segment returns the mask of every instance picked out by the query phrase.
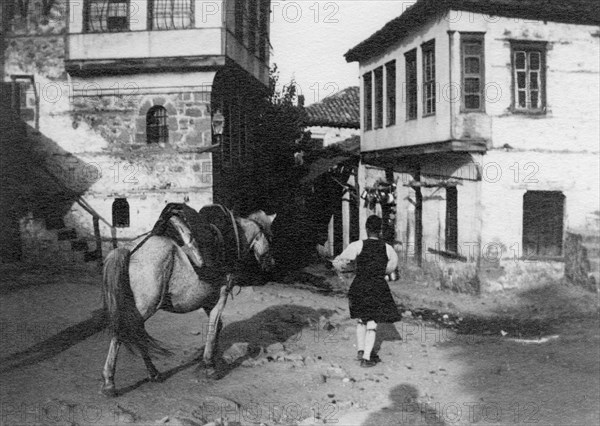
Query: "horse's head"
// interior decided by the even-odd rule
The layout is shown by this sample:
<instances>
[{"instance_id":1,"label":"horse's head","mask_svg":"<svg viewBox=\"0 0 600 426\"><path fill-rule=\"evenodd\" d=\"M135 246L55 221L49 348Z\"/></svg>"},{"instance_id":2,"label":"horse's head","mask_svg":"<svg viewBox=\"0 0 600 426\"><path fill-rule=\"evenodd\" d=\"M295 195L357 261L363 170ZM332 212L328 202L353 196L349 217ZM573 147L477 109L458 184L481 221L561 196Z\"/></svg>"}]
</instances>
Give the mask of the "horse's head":
<instances>
[{"instance_id":1,"label":"horse's head","mask_svg":"<svg viewBox=\"0 0 600 426\"><path fill-rule=\"evenodd\" d=\"M274 267L275 263L270 251L270 246L272 238L271 225L277 214L267 215L264 211L260 210L248 216L245 222L244 227L249 245L249 250L252 250L256 259L263 271L269 271Z\"/></svg>"}]
</instances>

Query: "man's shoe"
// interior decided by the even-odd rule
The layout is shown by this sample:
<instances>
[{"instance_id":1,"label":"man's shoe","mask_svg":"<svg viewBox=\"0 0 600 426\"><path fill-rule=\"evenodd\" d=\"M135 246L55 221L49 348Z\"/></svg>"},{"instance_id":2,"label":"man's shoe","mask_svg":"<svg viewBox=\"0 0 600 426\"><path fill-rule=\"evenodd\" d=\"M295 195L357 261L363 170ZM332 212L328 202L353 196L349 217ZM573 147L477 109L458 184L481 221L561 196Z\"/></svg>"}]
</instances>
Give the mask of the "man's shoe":
<instances>
[{"instance_id":1,"label":"man's shoe","mask_svg":"<svg viewBox=\"0 0 600 426\"><path fill-rule=\"evenodd\" d=\"M364 351L365 350L359 350L357 353L357 360L361 361L363 359Z\"/></svg>"},{"instance_id":2,"label":"man's shoe","mask_svg":"<svg viewBox=\"0 0 600 426\"><path fill-rule=\"evenodd\" d=\"M380 357L375 353L376 354L371 354L371 355L370 359L376 363L380 363L381 361Z\"/></svg>"},{"instance_id":3,"label":"man's shoe","mask_svg":"<svg viewBox=\"0 0 600 426\"><path fill-rule=\"evenodd\" d=\"M361 367L366 368L372 367L376 365L378 363L373 360L370 360L362 359L360 365Z\"/></svg>"}]
</instances>

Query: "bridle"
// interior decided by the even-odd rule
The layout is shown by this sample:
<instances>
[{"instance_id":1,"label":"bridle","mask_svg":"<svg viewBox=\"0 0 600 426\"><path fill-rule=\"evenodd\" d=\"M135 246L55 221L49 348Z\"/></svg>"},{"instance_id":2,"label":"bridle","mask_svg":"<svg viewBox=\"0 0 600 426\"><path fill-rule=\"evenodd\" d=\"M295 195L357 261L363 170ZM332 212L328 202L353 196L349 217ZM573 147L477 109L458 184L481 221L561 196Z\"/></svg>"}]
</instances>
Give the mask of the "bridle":
<instances>
[{"instance_id":1,"label":"bridle","mask_svg":"<svg viewBox=\"0 0 600 426\"><path fill-rule=\"evenodd\" d=\"M247 218L247 220L254 223L257 226L258 230L255 234L250 241L248 248L248 251L253 250L255 255L256 259L260 264L261 258L265 254L260 255L256 249L256 245L258 242L260 237L263 236L267 241L270 245L271 240L271 236L269 232L266 231L261 223L256 220Z\"/></svg>"}]
</instances>

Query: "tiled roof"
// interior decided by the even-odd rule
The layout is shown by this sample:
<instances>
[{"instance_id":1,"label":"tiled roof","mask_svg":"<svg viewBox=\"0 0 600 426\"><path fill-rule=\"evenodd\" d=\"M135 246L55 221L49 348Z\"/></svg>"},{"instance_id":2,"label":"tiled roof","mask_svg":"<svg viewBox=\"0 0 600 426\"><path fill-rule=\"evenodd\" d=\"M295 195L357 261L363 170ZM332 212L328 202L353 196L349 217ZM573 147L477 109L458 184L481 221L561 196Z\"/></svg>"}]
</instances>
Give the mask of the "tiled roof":
<instances>
[{"instance_id":1,"label":"tiled roof","mask_svg":"<svg viewBox=\"0 0 600 426\"><path fill-rule=\"evenodd\" d=\"M588 25L600 25L600 17L597 0L419 0L398 17L388 22L384 27L350 50L344 56L348 62L363 61L380 54L416 29L427 23L433 16L451 10L465 11L494 16L513 17L528 20L536 20Z\"/></svg>"},{"instance_id":2,"label":"tiled roof","mask_svg":"<svg viewBox=\"0 0 600 426\"><path fill-rule=\"evenodd\" d=\"M321 102L312 104L305 108L307 115L307 126L322 126L348 128L360 128L360 98L358 86L353 86L342 90L335 94L325 98Z\"/></svg>"}]
</instances>

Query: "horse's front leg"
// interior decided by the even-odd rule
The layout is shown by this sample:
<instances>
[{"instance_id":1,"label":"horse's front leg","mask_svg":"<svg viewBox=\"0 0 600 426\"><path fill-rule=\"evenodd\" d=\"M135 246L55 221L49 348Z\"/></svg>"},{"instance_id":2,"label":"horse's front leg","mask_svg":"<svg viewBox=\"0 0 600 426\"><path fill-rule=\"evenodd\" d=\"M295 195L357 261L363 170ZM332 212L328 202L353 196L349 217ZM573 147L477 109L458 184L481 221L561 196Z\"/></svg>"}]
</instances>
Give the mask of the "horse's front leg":
<instances>
[{"instance_id":1,"label":"horse's front leg","mask_svg":"<svg viewBox=\"0 0 600 426\"><path fill-rule=\"evenodd\" d=\"M220 329L221 316L225 306L228 294L227 285L225 285L220 288L220 292L218 301L211 311L210 310L208 329L203 358L205 366L209 367L213 367L213 357Z\"/></svg>"},{"instance_id":2,"label":"horse's front leg","mask_svg":"<svg viewBox=\"0 0 600 426\"><path fill-rule=\"evenodd\" d=\"M114 379L117 357L120 345L120 343L116 337L111 337L110 345L106 361L104 366L103 373L104 384L103 385L101 391L104 395L111 397L116 396L116 393Z\"/></svg>"}]
</instances>

